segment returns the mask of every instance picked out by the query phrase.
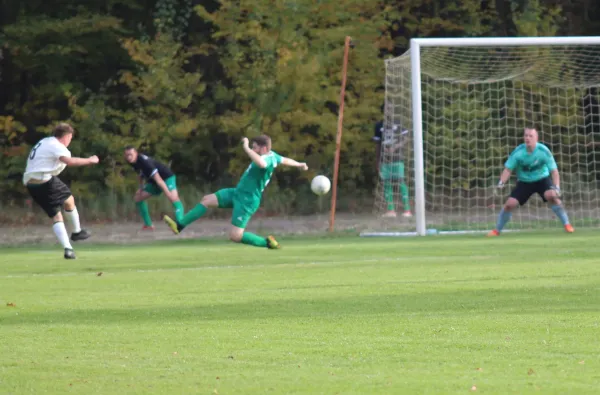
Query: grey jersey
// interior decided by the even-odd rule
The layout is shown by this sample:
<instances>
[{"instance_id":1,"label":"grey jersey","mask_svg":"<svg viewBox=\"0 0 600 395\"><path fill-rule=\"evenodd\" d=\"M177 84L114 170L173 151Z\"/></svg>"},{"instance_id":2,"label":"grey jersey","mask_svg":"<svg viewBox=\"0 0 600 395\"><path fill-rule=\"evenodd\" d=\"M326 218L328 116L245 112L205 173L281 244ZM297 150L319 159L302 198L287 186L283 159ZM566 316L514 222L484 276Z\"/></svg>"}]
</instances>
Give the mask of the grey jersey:
<instances>
[{"instance_id":1,"label":"grey jersey","mask_svg":"<svg viewBox=\"0 0 600 395\"><path fill-rule=\"evenodd\" d=\"M375 126L375 131L373 139L374 141L381 142L381 147L384 153L392 156L394 160L404 160L404 150L406 141L408 137L409 131L396 124L391 128L385 128L384 122L380 121ZM393 146L396 148L392 151L385 151L386 148L392 147Z\"/></svg>"}]
</instances>

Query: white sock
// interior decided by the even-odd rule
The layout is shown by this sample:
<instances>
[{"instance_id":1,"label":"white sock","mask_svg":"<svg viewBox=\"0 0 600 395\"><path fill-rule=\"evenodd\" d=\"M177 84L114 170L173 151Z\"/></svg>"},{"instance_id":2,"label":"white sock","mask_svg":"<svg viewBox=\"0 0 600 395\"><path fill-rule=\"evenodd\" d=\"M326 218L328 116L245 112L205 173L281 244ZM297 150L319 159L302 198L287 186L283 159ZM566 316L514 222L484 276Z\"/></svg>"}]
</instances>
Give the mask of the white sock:
<instances>
[{"instance_id":1,"label":"white sock","mask_svg":"<svg viewBox=\"0 0 600 395\"><path fill-rule=\"evenodd\" d=\"M73 229L73 233L79 233L81 230L79 215L76 207L71 211L65 210L65 216L67 220L71 225Z\"/></svg>"},{"instance_id":2,"label":"white sock","mask_svg":"<svg viewBox=\"0 0 600 395\"><path fill-rule=\"evenodd\" d=\"M63 222L55 222L53 225L53 230L60 243L63 247L64 248L72 249L72 247L70 243L68 234Z\"/></svg>"}]
</instances>

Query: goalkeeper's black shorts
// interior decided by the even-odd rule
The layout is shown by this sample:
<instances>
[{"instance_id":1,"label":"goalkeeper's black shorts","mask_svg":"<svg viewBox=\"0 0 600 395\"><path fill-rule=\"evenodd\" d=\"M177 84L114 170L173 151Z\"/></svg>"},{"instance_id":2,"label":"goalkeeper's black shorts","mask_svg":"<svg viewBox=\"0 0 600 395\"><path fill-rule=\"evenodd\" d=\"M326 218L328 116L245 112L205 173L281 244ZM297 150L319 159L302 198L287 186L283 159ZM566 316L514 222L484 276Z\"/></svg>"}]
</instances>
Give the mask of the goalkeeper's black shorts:
<instances>
[{"instance_id":1,"label":"goalkeeper's black shorts","mask_svg":"<svg viewBox=\"0 0 600 395\"><path fill-rule=\"evenodd\" d=\"M544 202L548 202L547 201L544 196L544 193L549 190L553 189L554 185L550 177L547 177L534 182L529 182L517 181L515 188L511 192L510 196L518 201L520 205L524 205L529 199L533 194L537 193L541 197Z\"/></svg>"}]
</instances>

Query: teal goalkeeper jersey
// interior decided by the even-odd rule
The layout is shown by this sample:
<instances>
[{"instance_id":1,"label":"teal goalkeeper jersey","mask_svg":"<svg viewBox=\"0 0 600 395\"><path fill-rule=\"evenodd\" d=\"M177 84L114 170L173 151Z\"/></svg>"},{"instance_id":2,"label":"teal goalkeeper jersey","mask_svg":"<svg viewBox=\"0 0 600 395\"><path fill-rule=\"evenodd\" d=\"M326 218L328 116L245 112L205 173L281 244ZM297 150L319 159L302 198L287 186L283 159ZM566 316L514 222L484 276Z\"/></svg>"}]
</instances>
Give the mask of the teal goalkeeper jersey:
<instances>
[{"instance_id":1,"label":"teal goalkeeper jersey","mask_svg":"<svg viewBox=\"0 0 600 395\"><path fill-rule=\"evenodd\" d=\"M510 170L516 172L518 180L524 182L535 182L540 180L549 176L551 171L557 169L557 165L553 156L549 149L543 143L537 143L535 149L529 153L525 144L519 145L511 154L505 163L505 167Z\"/></svg>"},{"instance_id":2,"label":"teal goalkeeper jersey","mask_svg":"<svg viewBox=\"0 0 600 395\"><path fill-rule=\"evenodd\" d=\"M273 173L278 164L282 163L282 157L274 151L271 151L261 157L268 163L265 169L261 168L252 162L242 176L236 187L236 193L243 196L250 197L255 201L253 202L259 204L262 196L262 193L268 184Z\"/></svg>"}]
</instances>

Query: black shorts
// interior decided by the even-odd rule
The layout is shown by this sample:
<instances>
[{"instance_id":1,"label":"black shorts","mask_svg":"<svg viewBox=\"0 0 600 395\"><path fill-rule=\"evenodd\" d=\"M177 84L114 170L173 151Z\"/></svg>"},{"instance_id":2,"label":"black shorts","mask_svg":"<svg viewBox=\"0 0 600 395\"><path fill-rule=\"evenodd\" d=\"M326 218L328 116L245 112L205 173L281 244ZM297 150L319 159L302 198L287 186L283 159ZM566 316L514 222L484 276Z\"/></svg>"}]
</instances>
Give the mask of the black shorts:
<instances>
[{"instance_id":1,"label":"black shorts","mask_svg":"<svg viewBox=\"0 0 600 395\"><path fill-rule=\"evenodd\" d=\"M547 177L540 180L533 182L526 182L518 181L515 187L511 192L510 196L518 201L520 205L524 205L528 200L534 193L538 193L544 202L548 202L547 201L544 196L544 193L549 190L553 189L554 185L550 177Z\"/></svg>"},{"instance_id":2,"label":"black shorts","mask_svg":"<svg viewBox=\"0 0 600 395\"><path fill-rule=\"evenodd\" d=\"M72 194L69 188L57 177L52 177L49 181L42 184L30 184L26 186L32 198L46 213L50 218L54 217L58 213L59 213L63 204Z\"/></svg>"}]
</instances>

